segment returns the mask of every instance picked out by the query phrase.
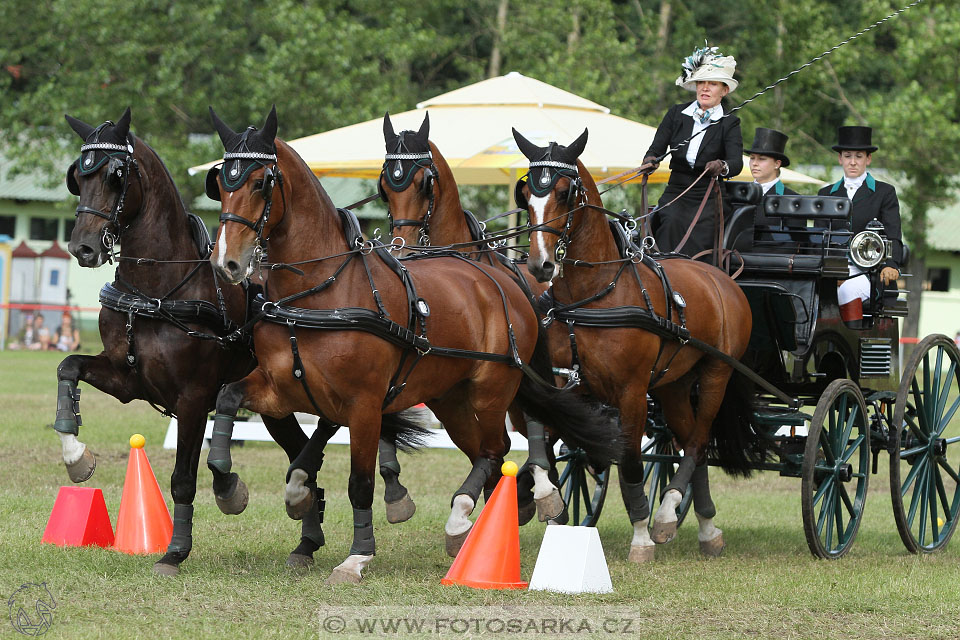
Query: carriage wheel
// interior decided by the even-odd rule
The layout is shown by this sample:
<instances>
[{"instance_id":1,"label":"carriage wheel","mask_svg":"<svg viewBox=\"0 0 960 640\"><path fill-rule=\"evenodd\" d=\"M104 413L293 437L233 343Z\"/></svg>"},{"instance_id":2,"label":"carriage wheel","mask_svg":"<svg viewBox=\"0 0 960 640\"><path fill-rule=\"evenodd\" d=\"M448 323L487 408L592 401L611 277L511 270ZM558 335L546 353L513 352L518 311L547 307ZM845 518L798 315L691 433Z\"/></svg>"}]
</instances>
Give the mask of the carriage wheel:
<instances>
[{"instance_id":1,"label":"carriage wheel","mask_svg":"<svg viewBox=\"0 0 960 640\"><path fill-rule=\"evenodd\" d=\"M559 476L559 483L566 510L572 518L572 523L579 526L595 526L601 513L608 486L609 468L599 472L590 465L586 453L580 448L569 449L564 443L557 458L558 463L566 463Z\"/></svg>"},{"instance_id":2,"label":"carriage wheel","mask_svg":"<svg viewBox=\"0 0 960 640\"><path fill-rule=\"evenodd\" d=\"M650 518L648 522L648 529L653 529L653 518L661 501L661 495L674 476L678 463L662 461L644 462L643 473L643 482L648 499L650 511ZM658 429L651 431L649 436L642 446L641 457L645 454L651 454L673 456L679 457L679 453L675 447L670 433L664 430ZM687 486L683 497L676 509L678 527L682 524L692 503L692 483Z\"/></svg>"},{"instance_id":3,"label":"carriage wheel","mask_svg":"<svg viewBox=\"0 0 960 640\"><path fill-rule=\"evenodd\" d=\"M920 342L904 368L894 410L890 452L891 490L894 514L900 535L907 549L914 553L930 553L946 545L955 530L960 502L960 445L954 446L960 439L960 420L953 420L960 406L960 352L952 340L942 335L931 335Z\"/></svg>"},{"instance_id":4,"label":"carriage wheel","mask_svg":"<svg viewBox=\"0 0 960 640\"><path fill-rule=\"evenodd\" d=\"M867 492L870 457L869 428L864 398L856 384L846 378L833 381L823 392L817 404L807 436L801 475L802 479L801 495L804 532L811 552L820 558L833 559L841 557L851 548L861 522Z\"/></svg>"}]
</instances>

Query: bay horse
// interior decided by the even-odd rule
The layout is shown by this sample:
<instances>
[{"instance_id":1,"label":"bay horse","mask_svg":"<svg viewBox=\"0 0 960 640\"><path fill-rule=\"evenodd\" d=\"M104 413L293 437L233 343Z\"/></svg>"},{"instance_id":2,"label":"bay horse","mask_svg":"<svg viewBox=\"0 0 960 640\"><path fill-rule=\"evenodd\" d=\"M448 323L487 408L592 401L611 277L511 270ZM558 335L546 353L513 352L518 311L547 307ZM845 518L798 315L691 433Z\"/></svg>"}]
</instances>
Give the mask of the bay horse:
<instances>
[{"instance_id":1,"label":"bay horse","mask_svg":"<svg viewBox=\"0 0 960 640\"><path fill-rule=\"evenodd\" d=\"M569 363L574 343L582 380L598 399L618 408L627 446L619 466L621 491L634 530L629 559L637 563L653 560L655 544L670 541L677 533L676 508L691 480L701 553L710 556L720 555L724 546L722 531L714 525L715 508L710 495L706 468L708 449L715 449L728 472L749 474L751 460L766 453L751 446L750 405L741 388L725 393L734 368L720 357L700 350L673 336L689 335L735 360L743 356L750 338L752 314L740 287L725 273L705 263L681 258L642 261L637 253L621 254L594 180L578 158L586 146L587 131L567 147L554 143L540 148L514 129L513 134L521 152L530 161L528 179L516 184L517 205L528 210L531 242L527 268L539 281L551 283L551 295L545 301L547 317L557 319L552 328L568 339L552 341L555 362L564 357ZM667 424L684 454L674 477L665 490L650 533L648 531L649 507L642 483L641 441L647 420L647 392L660 401ZM640 316L647 324L627 326L628 322L603 322L603 316L636 321ZM663 323L676 330L671 334L650 329Z\"/></svg>"},{"instance_id":2,"label":"bay horse","mask_svg":"<svg viewBox=\"0 0 960 640\"><path fill-rule=\"evenodd\" d=\"M575 396L541 386L523 374L533 369L550 378L549 360L534 309L522 291L503 273L453 255L399 263L381 246L361 238L355 217L349 211L337 210L311 170L288 144L276 137L278 124L275 106L261 127L235 132L211 111L212 120L225 148L224 164L207 173L208 195L221 200L221 225L210 261L228 282L238 283L257 268L265 248L274 264L293 266L302 271L274 270L253 332L258 366L242 380L226 385L218 396L215 430L207 465L228 473L231 462L227 441L239 406L270 416L304 410L349 427L351 463L348 491L354 514L354 537L349 556L333 570L327 582L359 582L375 551L371 510L378 442L387 425L382 416L425 402L447 429L449 436L468 457L473 468L455 495L445 531L448 552L457 551L472 524L469 519L482 490L491 492L500 477L500 464L510 445L505 428L505 413L515 397L525 412L581 434L580 441L598 438L590 447L599 464L609 464L617 450L617 427ZM301 486L315 477L316 434L288 471L285 501L293 518L310 495ZM398 428L401 439L412 431Z\"/></svg>"},{"instance_id":3,"label":"bay horse","mask_svg":"<svg viewBox=\"0 0 960 640\"><path fill-rule=\"evenodd\" d=\"M198 465L208 411L213 408L221 385L249 374L256 362L246 341L227 339L246 320L246 295L241 287L222 287L206 259L210 241L201 219L188 213L168 171L152 147L130 132L131 113L129 107L115 125L111 120L95 127L68 115L66 120L83 141L80 158L68 167L66 181L70 192L79 197L76 223L67 247L82 267L96 268L117 259L115 281L102 289L99 331L105 349L98 355L69 355L58 367L58 400L54 427L61 439L63 458L72 482L85 482L93 475L97 459L79 438L79 381L83 381L125 403L139 398L178 420L176 459L170 483L175 506L173 536L165 554L154 566L156 573L173 576L192 549L192 520ZM293 415L263 418L266 428L291 459L300 453L308 440ZM321 512L316 507L303 522L301 542L287 560L292 567L311 563L313 553L324 543ZM248 492L235 475L218 479L232 490L216 492L217 505L226 513L240 513L246 505Z\"/></svg>"},{"instance_id":4,"label":"bay horse","mask_svg":"<svg viewBox=\"0 0 960 640\"><path fill-rule=\"evenodd\" d=\"M391 242L399 238L406 256L414 245L417 252L443 251L452 245L472 259L507 273L532 297L541 295L547 288L501 253L491 248L484 240L484 231L474 216L463 208L453 172L434 142L429 139L429 113L426 113L418 131L406 130L396 134L388 112L384 117L383 128L386 155L378 186L381 198L387 205ZM523 525L537 512L541 521L565 522L564 503L555 484L557 480L553 451L548 445L543 425L536 421L528 421L521 411L514 408L510 412L511 423L529 440L529 458L518 474L519 520ZM387 483L398 482L399 465L384 442L381 446L381 474ZM384 454L391 463L389 468L384 467Z\"/></svg>"}]
</instances>

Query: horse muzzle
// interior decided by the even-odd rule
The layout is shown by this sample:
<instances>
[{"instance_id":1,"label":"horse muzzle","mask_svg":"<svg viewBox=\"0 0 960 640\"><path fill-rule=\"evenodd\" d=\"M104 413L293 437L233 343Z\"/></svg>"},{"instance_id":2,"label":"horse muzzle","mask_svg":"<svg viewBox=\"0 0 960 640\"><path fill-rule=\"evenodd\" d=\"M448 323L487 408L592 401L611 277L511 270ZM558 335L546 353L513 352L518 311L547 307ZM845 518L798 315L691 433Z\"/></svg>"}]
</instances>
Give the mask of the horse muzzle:
<instances>
[{"instance_id":1,"label":"horse muzzle","mask_svg":"<svg viewBox=\"0 0 960 640\"><path fill-rule=\"evenodd\" d=\"M536 278L538 282L543 283L552 281L558 271L555 263L549 259L545 259L541 256L528 258L527 267L528 271Z\"/></svg>"}]
</instances>

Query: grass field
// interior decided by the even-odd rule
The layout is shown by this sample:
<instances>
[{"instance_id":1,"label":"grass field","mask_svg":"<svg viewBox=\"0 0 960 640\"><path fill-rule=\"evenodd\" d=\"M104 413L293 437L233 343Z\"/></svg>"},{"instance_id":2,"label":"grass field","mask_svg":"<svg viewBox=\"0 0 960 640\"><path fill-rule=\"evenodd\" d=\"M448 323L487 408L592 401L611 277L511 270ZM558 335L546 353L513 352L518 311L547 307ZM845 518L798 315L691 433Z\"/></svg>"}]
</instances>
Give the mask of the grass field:
<instances>
[{"instance_id":1,"label":"grass field","mask_svg":"<svg viewBox=\"0 0 960 640\"><path fill-rule=\"evenodd\" d=\"M250 505L241 516L223 516L214 504L209 471L202 467L194 521L194 550L178 577L169 580L152 575L153 557L133 557L102 549L60 548L39 543L59 486L70 483L60 460L59 440L50 428L55 412L57 354L2 352L0 360L0 591L6 598L22 584L46 582L57 603L47 638L294 638L325 637L320 625L328 613L344 607L363 607L397 616L426 604L463 607L518 606L522 612L597 612L608 606L628 613L633 622L628 634L653 638L960 638L960 541L931 556L908 555L899 539L892 516L885 461L872 479L864 520L853 550L839 562L816 560L808 552L801 524L800 481L764 472L749 480L734 480L714 470L711 481L727 548L723 557L709 561L698 556L695 526L683 525L676 540L657 549L657 562L641 567L626 562L631 532L616 486L611 487L599 529L615 590L614 594L573 596L537 592L481 591L438 584L451 563L442 548L442 529L452 493L468 471L466 459L456 451L432 451L401 457L403 477L419 507L411 522L387 525L379 496L373 510L378 553L361 585L325 586L327 573L346 556L352 538L351 511L346 495L348 460L346 447L330 447L320 479L327 492L326 547L317 554L317 567L305 574L291 574L283 563L299 537L299 524L287 519L281 500L286 458L275 445L255 442L234 450L235 468L250 488ZM175 454L160 448L167 421L141 402L126 406L83 384L81 437L99 456L97 472L88 485L101 487L114 522L119 505L131 433L146 435L148 456L166 494ZM530 579L545 526L534 522L521 529L522 574ZM0 622L0 637L20 637L10 622Z\"/></svg>"}]
</instances>

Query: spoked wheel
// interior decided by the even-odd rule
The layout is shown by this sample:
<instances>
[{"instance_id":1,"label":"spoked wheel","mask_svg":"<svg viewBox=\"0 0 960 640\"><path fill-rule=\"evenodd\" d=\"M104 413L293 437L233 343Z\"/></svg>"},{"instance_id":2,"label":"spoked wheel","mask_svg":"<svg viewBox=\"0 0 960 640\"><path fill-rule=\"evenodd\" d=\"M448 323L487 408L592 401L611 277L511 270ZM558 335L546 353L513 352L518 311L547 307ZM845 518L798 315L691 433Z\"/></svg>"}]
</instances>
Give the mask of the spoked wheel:
<instances>
[{"instance_id":1,"label":"spoked wheel","mask_svg":"<svg viewBox=\"0 0 960 640\"><path fill-rule=\"evenodd\" d=\"M664 490L672 480L678 464L671 461L651 460L644 460L643 473L643 484L648 497L650 512L648 527L652 529L655 514L661 502L661 496ZM643 443L641 451L641 460L650 455L679 457L679 453L674 444L671 434L663 429L653 429ZM692 484L689 484L681 501L676 508L677 526L681 525L689 510L692 500Z\"/></svg>"},{"instance_id":2,"label":"spoked wheel","mask_svg":"<svg viewBox=\"0 0 960 640\"><path fill-rule=\"evenodd\" d=\"M608 487L609 469L598 471L591 466L585 452L579 448L569 449L564 443L557 458L557 463L566 463L559 475L560 490L572 524L582 526L595 526L600 516Z\"/></svg>"},{"instance_id":3,"label":"spoked wheel","mask_svg":"<svg viewBox=\"0 0 960 640\"><path fill-rule=\"evenodd\" d=\"M954 420L960 405L960 352L953 341L942 335L931 335L920 342L904 368L894 410L890 461L892 501L895 518L900 535L907 549L914 553L927 553L935 551L946 545L955 531L960 503L960 444L960 419Z\"/></svg>"},{"instance_id":4,"label":"spoked wheel","mask_svg":"<svg viewBox=\"0 0 960 640\"><path fill-rule=\"evenodd\" d=\"M802 512L805 535L811 552L816 556L828 559L838 559L850 550L860 525L867 492L870 457L869 428L864 398L858 386L846 378L832 381L821 395L812 418L807 437L802 468Z\"/></svg>"}]
</instances>

